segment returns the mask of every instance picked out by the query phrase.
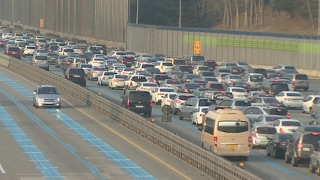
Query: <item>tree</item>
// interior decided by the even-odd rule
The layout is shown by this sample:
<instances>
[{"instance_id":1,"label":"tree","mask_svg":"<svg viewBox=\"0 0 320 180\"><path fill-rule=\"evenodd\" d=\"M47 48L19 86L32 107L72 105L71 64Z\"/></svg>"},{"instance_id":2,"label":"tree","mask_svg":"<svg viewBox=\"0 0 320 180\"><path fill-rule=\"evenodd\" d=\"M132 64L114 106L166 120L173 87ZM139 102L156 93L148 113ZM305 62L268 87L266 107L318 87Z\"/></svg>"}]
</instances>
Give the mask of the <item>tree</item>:
<instances>
[{"instance_id":1,"label":"tree","mask_svg":"<svg viewBox=\"0 0 320 180\"><path fill-rule=\"evenodd\" d=\"M236 18L236 29L239 29L240 27L240 17L239 13L238 0L234 0L235 4Z\"/></svg>"},{"instance_id":2,"label":"tree","mask_svg":"<svg viewBox=\"0 0 320 180\"><path fill-rule=\"evenodd\" d=\"M253 14L254 10L254 1L256 0L250 0L250 25L254 24L253 23L254 13Z\"/></svg>"},{"instance_id":3,"label":"tree","mask_svg":"<svg viewBox=\"0 0 320 180\"><path fill-rule=\"evenodd\" d=\"M313 21L313 18L311 9L310 0L307 0L308 9L309 15L313 28L315 28L315 25ZM319 22L319 19L318 20Z\"/></svg>"},{"instance_id":4,"label":"tree","mask_svg":"<svg viewBox=\"0 0 320 180\"><path fill-rule=\"evenodd\" d=\"M249 14L248 16L249 12L248 13L249 9L249 0L245 0L245 5L244 20L244 24L242 25L247 26L249 26Z\"/></svg>"},{"instance_id":5,"label":"tree","mask_svg":"<svg viewBox=\"0 0 320 180\"><path fill-rule=\"evenodd\" d=\"M260 24L261 22L261 27L265 26L264 25L264 2L265 4L264 0L260 0L260 22L261 20Z\"/></svg>"}]
</instances>

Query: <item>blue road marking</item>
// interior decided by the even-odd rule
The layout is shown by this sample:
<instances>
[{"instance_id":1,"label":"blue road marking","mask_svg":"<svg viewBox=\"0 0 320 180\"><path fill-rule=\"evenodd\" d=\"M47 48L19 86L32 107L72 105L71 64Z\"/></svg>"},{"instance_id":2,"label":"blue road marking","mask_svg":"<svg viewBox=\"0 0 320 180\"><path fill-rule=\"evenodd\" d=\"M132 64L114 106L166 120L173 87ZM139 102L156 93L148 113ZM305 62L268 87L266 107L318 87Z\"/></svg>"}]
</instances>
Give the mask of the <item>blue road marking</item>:
<instances>
[{"instance_id":1,"label":"blue road marking","mask_svg":"<svg viewBox=\"0 0 320 180\"><path fill-rule=\"evenodd\" d=\"M0 104L0 114L1 114L0 118L2 122L2 123L6 128L10 134L20 146L23 150L29 157L31 161L35 164L36 168L42 173L43 177L47 179L51 179L62 180L63 178L56 168L51 163L40 150L33 142L24 132L14 120L2 106Z\"/></svg>"},{"instance_id":2,"label":"blue road marking","mask_svg":"<svg viewBox=\"0 0 320 180\"><path fill-rule=\"evenodd\" d=\"M156 180L156 178L132 161L126 157L92 133L79 124L64 113L57 109L45 109L45 110L60 120L72 130L80 136L92 146L94 147L102 154L108 159L115 163L122 169L130 176L136 179L145 180ZM22 90L21 93L27 96L33 95L33 93L17 83L10 83L9 85L13 88L17 90ZM50 132L48 133L52 135L56 139L72 153L75 154L75 148L68 144L63 143L63 142ZM86 166L93 172L97 175L101 171L91 163L85 162ZM33 115L32 119L36 122L39 126L48 128L40 119ZM4 94L12 100L14 98L9 94ZM20 108L24 109L24 108L28 111L25 107L21 107L19 105L20 101L16 102L16 103ZM0 73L0 80L5 77ZM26 114L30 115L31 112ZM0 92L4 91L0 89ZM77 156L79 160L81 158Z\"/></svg>"}]
</instances>

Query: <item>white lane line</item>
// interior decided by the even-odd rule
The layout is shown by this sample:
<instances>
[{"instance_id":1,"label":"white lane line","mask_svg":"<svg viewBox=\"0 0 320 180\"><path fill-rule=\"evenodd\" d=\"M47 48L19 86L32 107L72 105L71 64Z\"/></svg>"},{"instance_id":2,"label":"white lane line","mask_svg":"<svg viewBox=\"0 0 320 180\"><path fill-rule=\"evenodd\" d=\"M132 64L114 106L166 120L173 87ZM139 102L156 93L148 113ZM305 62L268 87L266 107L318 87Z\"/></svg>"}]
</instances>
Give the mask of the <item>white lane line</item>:
<instances>
[{"instance_id":1,"label":"white lane line","mask_svg":"<svg viewBox=\"0 0 320 180\"><path fill-rule=\"evenodd\" d=\"M5 174L5 171L2 165L0 163L0 170L2 174Z\"/></svg>"}]
</instances>

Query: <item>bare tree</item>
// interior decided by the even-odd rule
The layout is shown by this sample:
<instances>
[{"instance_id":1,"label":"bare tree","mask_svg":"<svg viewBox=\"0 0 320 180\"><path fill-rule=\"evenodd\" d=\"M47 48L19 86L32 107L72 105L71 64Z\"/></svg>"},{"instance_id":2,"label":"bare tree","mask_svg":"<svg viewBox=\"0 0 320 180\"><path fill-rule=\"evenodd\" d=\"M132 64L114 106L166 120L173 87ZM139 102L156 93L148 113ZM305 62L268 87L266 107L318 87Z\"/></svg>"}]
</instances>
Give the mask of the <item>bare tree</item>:
<instances>
[{"instance_id":1,"label":"bare tree","mask_svg":"<svg viewBox=\"0 0 320 180\"><path fill-rule=\"evenodd\" d=\"M229 27L230 23L229 8L228 4L228 0L224 0L224 13L223 24L228 25Z\"/></svg>"},{"instance_id":2,"label":"bare tree","mask_svg":"<svg viewBox=\"0 0 320 180\"><path fill-rule=\"evenodd\" d=\"M232 9L231 0L229 0L228 4L229 6L229 11L230 15L229 13L230 20L230 24L232 29L234 29L233 22L233 16Z\"/></svg>"},{"instance_id":3,"label":"bare tree","mask_svg":"<svg viewBox=\"0 0 320 180\"><path fill-rule=\"evenodd\" d=\"M257 0L254 0L254 4L255 16L255 25L258 25L258 10ZM258 1L261 2L259 0Z\"/></svg>"},{"instance_id":4,"label":"bare tree","mask_svg":"<svg viewBox=\"0 0 320 180\"><path fill-rule=\"evenodd\" d=\"M238 0L234 0L235 4L235 9L236 13L235 11L236 15L236 29L239 29L240 27L240 18L239 11L238 2L239 4Z\"/></svg>"},{"instance_id":5,"label":"bare tree","mask_svg":"<svg viewBox=\"0 0 320 180\"><path fill-rule=\"evenodd\" d=\"M262 29L264 25L264 2L265 4L264 0L260 0L260 20L261 22L260 21L261 24Z\"/></svg>"},{"instance_id":6,"label":"bare tree","mask_svg":"<svg viewBox=\"0 0 320 180\"><path fill-rule=\"evenodd\" d=\"M315 28L315 25L313 21L313 18L311 9L310 0L307 0L308 9L309 15L313 28Z\"/></svg>"},{"instance_id":7,"label":"bare tree","mask_svg":"<svg viewBox=\"0 0 320 180\"><path fill-rule=\"evenodd\" d=\"M250 25L254 24L253 23L254 13L253 14L254 10L254 1L256 0L250 0Z\"/></svg>"},{"instance_id":8,"label":"bare tree","mask_svg":"<svg viewBox=\"0 0 320 180\"><path fill-rule=\"evenodd\" d=\"M245 0L244 3L245 1L245 5L244 20L244 24L242 25L246 26L249 26L249 14L248 16L249 12L248 13L249 9L249 0Z\"/></svg>"}]
</instances>

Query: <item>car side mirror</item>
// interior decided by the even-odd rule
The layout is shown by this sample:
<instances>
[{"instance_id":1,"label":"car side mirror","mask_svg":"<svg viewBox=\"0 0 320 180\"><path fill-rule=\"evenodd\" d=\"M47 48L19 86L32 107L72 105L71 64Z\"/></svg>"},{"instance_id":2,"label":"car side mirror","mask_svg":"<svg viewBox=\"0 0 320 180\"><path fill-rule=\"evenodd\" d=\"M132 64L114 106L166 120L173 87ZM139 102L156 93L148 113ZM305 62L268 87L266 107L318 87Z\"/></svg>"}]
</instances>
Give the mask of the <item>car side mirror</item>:
<instances>
[{"instance_id":1,"label":"car side mirror","mask_svg":"<svg viewBox=\"0 0 320 180\"><path fill-rule=\"evenodd\" d=\"M185 106L185 103L181 103L181 105Z\"/></svg>"}]
</instances>

